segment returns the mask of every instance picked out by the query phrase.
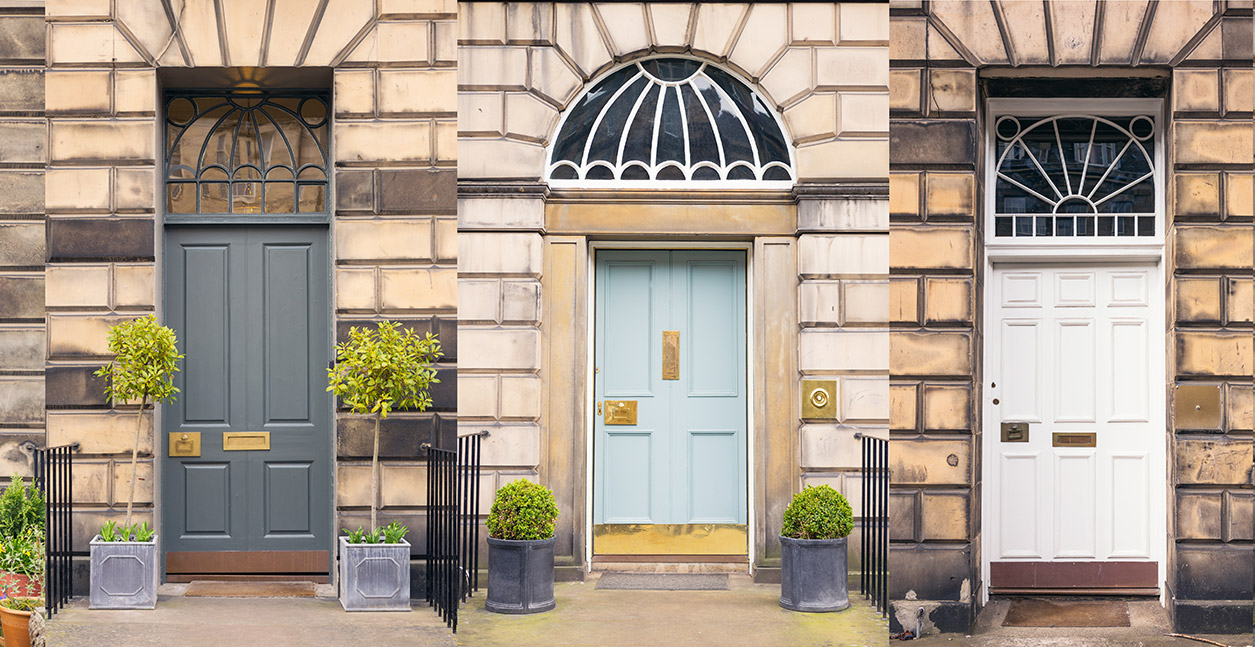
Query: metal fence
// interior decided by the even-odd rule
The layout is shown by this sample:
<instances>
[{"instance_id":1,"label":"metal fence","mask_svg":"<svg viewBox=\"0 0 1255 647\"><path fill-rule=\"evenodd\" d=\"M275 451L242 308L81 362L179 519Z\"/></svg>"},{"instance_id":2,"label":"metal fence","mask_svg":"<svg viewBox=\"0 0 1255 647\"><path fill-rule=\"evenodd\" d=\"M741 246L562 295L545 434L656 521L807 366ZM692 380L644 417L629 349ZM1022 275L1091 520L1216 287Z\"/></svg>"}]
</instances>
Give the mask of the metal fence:
<instances>
[{"instance_id":1,"label":"metal fence","mask_svg":"<svg viewBox=\"0 0 1255 647\"><path fill-rule=\"evenodd\" d=\"M46 612L50 619L72 596L72 474L73 452L79 448L79 443L36 450L34 482L44 495L46 500L44 589Z\"/></svg>"},{"instance_id":2,"label":"metal fence","mask_svg":"<svg viewBox=\"0 0 1255 647\"><path fill-rule=\"evenodd\" d=\"M458 438L456 450L436 448L425 442L422 447L427 452L428 472L428 502L426 508L427 535L426 540L426 600L455 634L457 630L459 604L478 589L480 441L488 432L480 432Z\"/></svg>"},{"instance_id":3,"label":"metal fence","mask_svg":"<svg viewBox=\"0 0 1255 647\"><path fill-rule=\"evenodd\" d=\"M861 440L862 460L862 498L860 514L862 521L862 530L860 564L860 592L873 602L883 616L888 610L888 492L889 488L888 457L888 440L857 433L854 437Z\"/></svg>"}]
</instances>

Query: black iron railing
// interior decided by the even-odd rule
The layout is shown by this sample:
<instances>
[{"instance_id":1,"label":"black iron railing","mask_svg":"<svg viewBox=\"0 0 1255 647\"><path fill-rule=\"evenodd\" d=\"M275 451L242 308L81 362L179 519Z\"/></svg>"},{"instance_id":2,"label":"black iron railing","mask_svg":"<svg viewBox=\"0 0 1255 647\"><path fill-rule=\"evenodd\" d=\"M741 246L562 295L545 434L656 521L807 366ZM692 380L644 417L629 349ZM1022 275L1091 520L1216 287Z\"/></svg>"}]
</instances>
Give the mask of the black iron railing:
<instances>
[{"instance_id":1,"label":"black iron railing","mask_svg":"<svg viewBox=\"0 0 1255 647\"><path fill-rule=\"evenodd\" d=\"M422 447L427 452L428 470L428 485L426 555L426 601L456 634L459 604L478 589L478 570L480 441L488 432L479 432L458 438L456 450L436 448L425 442Z\"/></svg>"},{"instance_id":2,"label":"black iron railing","mask_svg":"<svg viewBox=\"0 0 1255 647\"><path fill-rule=\"evenodd\" d=\"M36 450L35 471L35 484L45 496L46 504L45 543L45 575L43 584L47 617L51 618L72 596L72 511L73 507L72 484L73 452L79 448L79 443Z\"/></svg>"},{"instance_id":3,"label":"black iron railing","mask_svg":"<svg viewBox=\"0 0 1255 647\"><path fill-rule=\"evenodd\" d=\"M854 438L860 439L862 452L862 500L860 514L862 525L860 565L860 588L863 595L873 602L882 615L887 613L888 605L888 440L857 433Z\"/></svg>"}]
</instances>

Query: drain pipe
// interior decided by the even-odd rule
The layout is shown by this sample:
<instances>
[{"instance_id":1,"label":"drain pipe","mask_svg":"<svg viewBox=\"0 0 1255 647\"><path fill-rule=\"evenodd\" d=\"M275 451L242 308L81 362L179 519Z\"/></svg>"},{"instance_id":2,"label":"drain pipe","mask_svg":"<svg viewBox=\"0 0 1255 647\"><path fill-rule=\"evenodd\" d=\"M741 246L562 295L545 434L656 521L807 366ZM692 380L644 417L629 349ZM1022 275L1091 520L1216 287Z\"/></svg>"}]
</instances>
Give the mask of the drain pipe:
<instances>
[{"instance_id":1,"label":"drain pipe","mask_svg":"<svg viewBox=\"0 0 1255 647\"><path fill-rule=\"evenodd\" d=\"M915 634L916 640L922 636L922 622L924 615L925 611L924 607L920 606L917 611Z\"/></svg>"}]
</instances>

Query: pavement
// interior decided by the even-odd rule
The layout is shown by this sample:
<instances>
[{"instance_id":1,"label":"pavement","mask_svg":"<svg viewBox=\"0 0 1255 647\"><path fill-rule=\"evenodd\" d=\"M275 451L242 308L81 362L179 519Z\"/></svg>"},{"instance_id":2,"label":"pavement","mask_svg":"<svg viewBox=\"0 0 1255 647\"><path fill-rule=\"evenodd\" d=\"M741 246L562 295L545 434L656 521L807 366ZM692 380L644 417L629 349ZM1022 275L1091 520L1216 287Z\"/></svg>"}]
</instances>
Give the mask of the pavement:
<instances>
[{"instance_id":1,"label":"pavement","mask_svg":"<svg viewBox=\"0 0 1255 647\"><path fill-rule=\"evenodd\" d=\"M1155 600L1129 600L1130 627L1001 627L1010 604L1005 600L991 600L981 612L971 634L934 634L910 641L892 641L894 645L906 647L1166 647L1207 647L1216 643L1230 647L1252 647L1252 635L1197 635L1192 638L1173 636L1166 610Z\"/></svg>"},{"instance_id":2,"label":"pavement","mask_svg":"<svg viewBox=\"0 0 1255 647\"><path fill-rule=\"evenodd\" d=\"M228 646L309 647L328 645L383 647L390 645L452 647L457 643L442 621L420 599L411 612L349 613L343 610L330 587L319 587L319 598L220 598L182 597L179 585L161 585L156 609L119 611L88 610L86 598L76 598L47 624L48 647L217 647Z\"/></svg>"},{"instance_id":3,"label":"pavement","mask_svg":"<svg viewBox=\"0 0 1255 647\"><path fill-rule=\"evenodd\" d=\"M485 594L481 591L461 610L457 644L469 647L656 647L667 644L689 647L886 647L889 625L873 607L858 594L851 593L851 608L840 612L816 614L792 612L779 607L779 584L756 584L746 575L729 575L729 590L711 591L595 590L598 574L593 572L584 582L555 584L556 610L534 615L501 615L484 610Z\"/></svg>"}]
</instances>

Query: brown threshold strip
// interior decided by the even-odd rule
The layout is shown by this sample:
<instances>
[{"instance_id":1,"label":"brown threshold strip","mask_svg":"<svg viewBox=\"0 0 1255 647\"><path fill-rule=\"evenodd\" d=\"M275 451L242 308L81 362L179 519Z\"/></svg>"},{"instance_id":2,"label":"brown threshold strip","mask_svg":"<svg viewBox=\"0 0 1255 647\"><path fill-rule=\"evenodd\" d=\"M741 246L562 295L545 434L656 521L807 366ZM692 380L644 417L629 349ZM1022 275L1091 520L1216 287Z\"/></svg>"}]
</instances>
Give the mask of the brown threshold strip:
<instances>
[{"instance_id":1,"label":"brown threshold strip","mask_svg":"<svg viewBox=\"0 0 1255 647\"><path fill-rule=\"evenodd\" d=\"M185 597L225 597L248 598L315 598L315 585L310 582L238 582L197 580L190 583L185 593Z\"/></svg>"}]
</instances>

